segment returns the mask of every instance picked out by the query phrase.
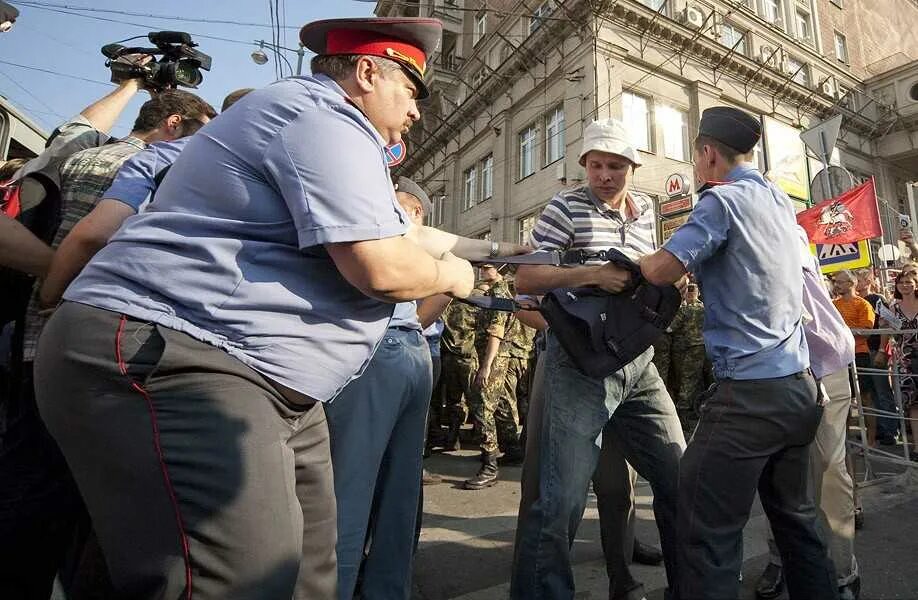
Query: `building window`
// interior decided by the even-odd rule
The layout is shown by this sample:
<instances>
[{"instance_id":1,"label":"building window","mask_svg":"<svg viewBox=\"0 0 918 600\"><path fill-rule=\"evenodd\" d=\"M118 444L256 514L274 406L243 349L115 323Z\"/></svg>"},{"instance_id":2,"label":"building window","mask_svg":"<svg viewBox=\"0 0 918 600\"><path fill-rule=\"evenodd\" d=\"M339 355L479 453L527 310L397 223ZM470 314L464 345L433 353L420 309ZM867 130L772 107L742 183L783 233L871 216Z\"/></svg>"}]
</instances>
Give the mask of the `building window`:
<instances>
[{"instance_id":1,"label":"building window","mask_svg":"<svg viewBox=\"0 0 918 600\"><path fill-rule=\"evenodd\" d=\"M746 32L740 29L728 22L724 22L721 27L720 34L720 43L730 48L735 48L736 53L746 55Z\"/></svg>"},{"instance_id":2,"label":"building window","mask_svg":"<svg viewBox=\"0 0 918 600\"><path fill-rule=\"evenodd\" d=\"M685 162L689 162L688 133L688 118L686 112L664 105L659 105L655 111L656 121L662 132L664 157Z\"/></svg>"},{"instance_id":3,"label":"building window","mask_svg":"<svg viewBox=\"0 0 918 600\"><path fill-rule=\"evenodd\" d=\"M536 129L534 125L530 125L519 134L519 179L523 179L535 172L535 157L536 135Z\"/></svg>"},{"instance_id":4,"label":"building window","mask_svg":"<svg viewBox=\"0 0 918 600\"><path fill-rule=\"evenodd\" d=\"M787 56L787 72L789 75L793 75L793 81L802 85L809 86L810 82L809 70L807 65L800 60L790 56Z\"/></svg>"},{"instance_id":5,"label":"building window","mask_svg":"<svg viewBox=\"0 0 918 600\"><path fill-rule=\"evenodd\" d=\"M467 210L474 206L477 202L477 170L475 165L464 171L463 178L464 182L463 205L463 210Z\"/></svg>"},{"instance_id":6,"label":"building window","mask_svg":"<svg viewBox=\"0 0 918 600\"><path fill-rule=\"evenodd\" d=\"M474 73L472 80L472 88L479 88L484 83L488 76L488 72L487 69L483 67Z\"/></svg>"},{"instance_id":7,"label":"building window","mask_svg":"<svg viewBox=\"0 0 918 600\"><path fill-rule=\"evenodd\" d=\"M434 195L432 198L431 212L426 217L426 223L430 226L438 226L442 224L444 220L444 209L446 197L442 192Z\"/></svg>"},{"instance_id":8,"label":"building window","mask_svg":"<svg viewBox=\"0 0 918 600\"><path fill-rule=\"evenodd\" d=\"M530 35L536 31L544 22L544 18L551 13L552 9L551 0L548 0L536 8L529 20L528 28L528 32Z\"/></svg>"},{"instance_id":9,"label":"building window","mask_svg":"<svg viewBox=\"0 0 918 600\"><path fill-rule=\"evenodd\" d=\"M545 135L545 145L546 153L545 160L546 164L552 163L564 157L565 151L565 138L564 133L565 125L564 112L563 107L558 107L549 114L546 120Z\"/></svg>"},{"instance_id":10,"label":"building window","mask_svg":"<svg viewBox=\"0 0 918 600\"><path fill-rule=\"evenodd\" d=\"M520 244L529 244L531 233L534 228L539 216L539 212L536 212L524 217L520 218L518 222L518 239Z\"/></svg>"},{"instance_id":11,"label":"building window","mask_svg":"<svg viewBox=\"0 0 918 600\"><path fill-rule=\"evenodd\" d=\"M849 59L846 36L835 30L834 35L835 50L838 61L848 64Z\"/></svg>"},{"instance_id":12,"label":"building window","mask_svg":"<svg viewBox=\"0 0 918 600\"><path fill-rule=\"evenodd\" d=\"M491 153L480 162L481 178L481 193L480 197L482 202L492 197L493 193L493 155Z\"/></svg>"},{"instance_id":13,"label":"building window","mask_svg":"<svg viewBox=\"0 0 918 600\"><path fill-rule=\"evenodd\" d=\"M472 44L475 45L485 36L486 30L487 12L481 12L475 16L474 23Z\"/></svg>"},{"instance_id":14,"label":"building window","mask_svg":"<svg viewBox=\"0 0 918 600\"><path fill-rule=\"evenodd\" d=\"M667 0L639 0L641 4L643 4L648 7L655 11L659 11L665 4Z\"/></svg>"},{"instance_id":15,"label":"building window","mask_svg":"<svg viewBox=\"0 0 918 600\"><path fill-rule=\"evenodd\" d=\"M777 26L783 26L781 6L781 0L761 0L761 9L760 13L763 19Z\"/></svg>"},{"instance_id":16,"label":"building window","mask_svg":"<svg viewBox=\"0 0 918 600\"><path fill-rule=\"evenodd\" d=\"M631 140L637 149L652 152L652 128L649 98L625 91L622 95L623 122Z\"/></svg>"},{"instance_id":17,"label":"building window","mask_svg":"<svg viewBox=\"0 0 918 600\"><path fill-rule=\"evenodd\" d=\"M808 12L797 10L796 13L796 32L799 39L808 42L812 42L814 38L811 17Z\"/></svg>"}]
</instances>

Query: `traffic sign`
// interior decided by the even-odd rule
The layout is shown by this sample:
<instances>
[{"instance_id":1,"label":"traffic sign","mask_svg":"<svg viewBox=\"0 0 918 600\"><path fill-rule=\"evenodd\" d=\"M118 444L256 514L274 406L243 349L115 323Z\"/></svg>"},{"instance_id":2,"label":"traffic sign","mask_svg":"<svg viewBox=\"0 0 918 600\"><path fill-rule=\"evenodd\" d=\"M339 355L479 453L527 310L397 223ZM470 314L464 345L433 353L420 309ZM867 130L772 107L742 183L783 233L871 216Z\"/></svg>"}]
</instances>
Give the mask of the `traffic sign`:
<instances>
[{"instance_id":1,"label":"traffic sign","mask_svg":"<svg viewBox=\"0 0 918 600\"><path fill-rule=\"evenodd\" d=\"M842 115L839 114L831 118L821 122L815 126L800 133L800 137L806 146L818 156L822 157L825 156L827 162L837 141L842 121Z\"/></svg>"},{"instance_id":2,"label":"traffic sign","mask_svg":"<svg viewBox=\"0 0 918 600\"><path fill-rule=\"evenodd\" d=\"M404 140L400 140L400 141L385 148L385 152L387 163L390 168L394 167L400 164L405 160L407 153L406 146Z\"/></svg>"},{"instance_id":3,"label":"traffic sign","mask_svg":"<svg viewBox=\"0 0 918 600\"><path fill-rule=\"evenodd\" d=\"M818 258L822 273L831 273L848 269L855 269L865 267L871 264L869 247L867 239L855 243L843 244L827 244L811 245L811 249Z\"/></svg>"}]
</instances>

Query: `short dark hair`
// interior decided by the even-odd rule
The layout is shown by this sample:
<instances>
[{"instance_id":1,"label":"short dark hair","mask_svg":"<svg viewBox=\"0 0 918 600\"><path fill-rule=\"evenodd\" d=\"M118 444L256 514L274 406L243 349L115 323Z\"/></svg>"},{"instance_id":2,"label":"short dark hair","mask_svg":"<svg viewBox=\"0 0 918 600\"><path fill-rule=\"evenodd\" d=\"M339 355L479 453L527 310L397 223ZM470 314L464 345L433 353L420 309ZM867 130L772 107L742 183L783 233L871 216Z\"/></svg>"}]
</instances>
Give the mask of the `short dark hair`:
<instances>
[{"instance_id":1,"label":"short dark hair","mask_svg":"<svg viewBox=\"0 0 918 600\"><path fill-rule=\"evenodd\" d=\"M707 145L716 149L719 154L729 163L736 163L741 158L745 158L750 153L743 153L731 147L718 140L708 136L702 135L698 135L694 142L694 147L696 151L701 152L703 147Z\"/></svg>"},{"instance_id":2,"label":"short dark hair","mask_svg":"<svg viewBox=\"0 0 918 600\"><path fill-rule=\"evenodd\" d=\"M155 129L161 125L163 121L171 115L179 115L184 120L202 122L205 117L209 119L214 118L217 114L213 107L197 95L181 90L168 89L158 94L143 104L131 130L137 132L143 132Z\"/></svg>"},{"instance_id":3,"label":"short dark hair","mask_svg":"<svg viewBox=\"0 0 918 600\"><path fill-rule=\"evenodd\" d=\"M337 81L344 80L354 72L358 61L361 56L365 56L374 62L381 71L388 72L402 68L394 61L380 57L355 54L346 55L316 55L311 59L310 68L313 75L323 74Z\"/></svg>"},{"instance_id":4,"label":"short dark hair","mask_svg":"<svg viewBox=\"0 0 918 600\"><path fill-rule=\"evenodd\" d=\"M224 112L234 104L250 92L255 89L250 87L248 88L242 88L229 93L223 101L221 108L221 113Z\"/></svg>"}]
</instances>

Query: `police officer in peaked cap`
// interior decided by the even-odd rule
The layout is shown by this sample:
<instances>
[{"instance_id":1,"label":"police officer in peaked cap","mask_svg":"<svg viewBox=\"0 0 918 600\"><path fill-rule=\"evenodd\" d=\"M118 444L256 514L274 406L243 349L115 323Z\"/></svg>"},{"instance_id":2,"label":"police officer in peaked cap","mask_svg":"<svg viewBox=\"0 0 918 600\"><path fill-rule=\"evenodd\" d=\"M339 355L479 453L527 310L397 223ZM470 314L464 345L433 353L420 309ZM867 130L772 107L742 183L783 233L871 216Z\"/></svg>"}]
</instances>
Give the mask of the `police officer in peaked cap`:
<instances>
[{"instance_id":1,"label":"police officer in peaked cap","mask_svg":"<svg viewBox=\"0 0 918 600\"><path fill-rule=\"evenodd\" d=\"M302 28L300 41L314 53L311 76L286 78L253 92L192 138L174 163L149 210L130 219L75 280L41 336L36 366L37 398L42 417L63 452L89 509L118 595L133 598L327 599L336 597L335 506L327 424L322 406L365 369L391 318L395 303L442 293L465 298L474 287L474 272L468 262L408 237L409 218L397 202L388 171L385 146L399 141L419 116L416 100L429 94L424 79L428 55L437 47L442 25L434 19L327 19Z\"/></svg>"},{"instance_id":2,"label":"police officer in peaked cap","mask_svg":"<svg viewBox=\"0 0 918 600\"><path fill-rule=\"evenodd\" d=\"M791 600L820 600L837 598L835 573L817 529L817 512L808 486L809 446L813 440L822 414L801 322L803 285L802 266L794 209L788 196L764 178L753 163L752 150L762 135L760 119L732 107L720 106L704 110L694 145L695 179L705 184L690 218L660 250L640 261L644 276L654 284L673 283L690 271L698 277L706 303L705 346L714 367L716 381L702 406L699 423L681 461L678 517L679 567L676 596L679 600L737 599L742 558L742 533L757 491L784 561L788 589Z\"/></svg>"}]
</instances>

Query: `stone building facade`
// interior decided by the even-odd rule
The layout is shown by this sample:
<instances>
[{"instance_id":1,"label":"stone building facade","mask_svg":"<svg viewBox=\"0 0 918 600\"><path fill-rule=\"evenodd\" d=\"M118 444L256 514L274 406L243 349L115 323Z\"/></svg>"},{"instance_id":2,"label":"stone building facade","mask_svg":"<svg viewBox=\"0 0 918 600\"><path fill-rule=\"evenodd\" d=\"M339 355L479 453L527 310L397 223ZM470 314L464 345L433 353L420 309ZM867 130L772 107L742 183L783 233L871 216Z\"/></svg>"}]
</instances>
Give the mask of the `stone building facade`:
<instances>
[{"instance_id":1,"label":"stone building facade","mask_svg":"<svg viewBox=\"0 0 918 600\"><path fill-rule=\"evenodd\" d=\"M380 0L375 8L379 16L433 16L445 23L440 52L431 60L433 95L422 107L423 118L409 134L407 158L397 171L420 182L436 200L430 223L467 236L523 240L542 208L557 190L581 184L586 176L577 162L583 128L594 118L618 117L625 121L645 163L635 172L634 187L665 201L667 178L678 173L692 181L691 146L702 110L715 104L729 104L762 116L766 133L758 153L759 166L804 206L810 201L809 182L821 166L799 141L799 131L836 114L844 115L836 160L859 179L875 175L887 222L908 211L905 183L918 179L918 86L918 43L910 24L918 21L918 2L912 0L691 0ZM895 15L873 7L878 4L895 5Z\"/></svg>"}]
</instances>

